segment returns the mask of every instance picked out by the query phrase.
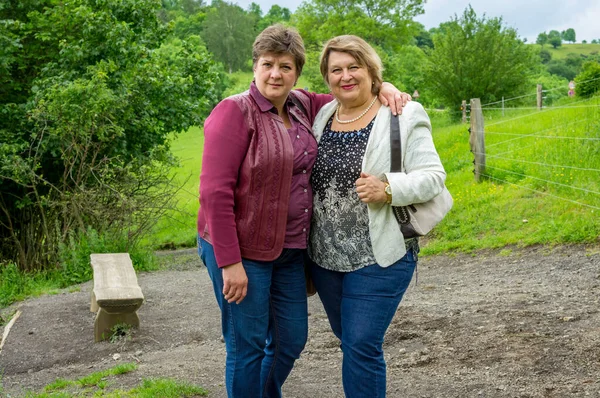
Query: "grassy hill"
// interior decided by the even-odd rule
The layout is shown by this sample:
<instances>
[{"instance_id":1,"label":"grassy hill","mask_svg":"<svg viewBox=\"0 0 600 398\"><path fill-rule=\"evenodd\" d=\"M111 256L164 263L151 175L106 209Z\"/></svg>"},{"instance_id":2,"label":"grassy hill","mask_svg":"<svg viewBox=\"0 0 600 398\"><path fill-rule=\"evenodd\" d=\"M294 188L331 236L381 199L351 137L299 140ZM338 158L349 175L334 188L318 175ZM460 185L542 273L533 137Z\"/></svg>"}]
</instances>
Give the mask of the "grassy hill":
<instances>
[{"instance_id":1,"label":"grassy hill","mask_svg":"<svg viewBox=\"0 0 600 398\"><path fill-rule=\"evenodd\" d=\"M571 44L567 44L563 43L562 46L555 49L550 45L545 45L543 49L547 49L551 54L553 59L562 59L566 58L569 53L572 53L584 55L597 55L600 51L600 44L583 44L579 43ZM541 48L541 46L537 44L531 44L537 48Z\"/></svg>"},{"instance_id":2,"label":"grassy hill","mask_svg":"<svg viewBox=\"0 0 600 398\"><path fill-rule=\"evenodd\" d=\"M437 129L434 118L434 139L447 172L447 185L455 200L455 205L450 215L434 232L426 248L426 252L466 251L510 245L522 245L600 242L600 96L589 100L566 98L553 106L540 111L533 109L507 109L503 118L499 111L485 111L486 178L482 183L476 183L473 176L473 156L469 151L467 125L453 125Z\"/></svg>"}]
</instances>

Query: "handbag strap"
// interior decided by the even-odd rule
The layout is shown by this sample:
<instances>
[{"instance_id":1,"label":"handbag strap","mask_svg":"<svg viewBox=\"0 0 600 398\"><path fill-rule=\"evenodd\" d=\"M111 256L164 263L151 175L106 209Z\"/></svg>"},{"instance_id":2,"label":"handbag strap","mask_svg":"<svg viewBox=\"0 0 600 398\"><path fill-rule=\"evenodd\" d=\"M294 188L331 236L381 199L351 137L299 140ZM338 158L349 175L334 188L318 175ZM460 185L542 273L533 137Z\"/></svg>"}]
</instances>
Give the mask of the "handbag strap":
<instances>
[{"instance_id":1,"label":"handbag strap","mask_svg":"<svg viewBox=\"0 0 600 398\"><path fill-rule=\"evenodd\" d=\"M401 134L400 129L400 125L398 115L391 114L390 125L390 133L391 163L390 172L401 172L402 170ZM400 225L404 225L410 223L410 216L406 207L407 206L392 206L392 209L396 218Z\"/></svg>"},{"instance_id":2,"label":"handbag strap","mask_svg":"<svg viewBox=\"0 0 600 398\"><path fill-rule=\"evenodd\" d=\"M400 124L399 122L398 115L391 114L391 124L390 137L391 159L391 165L390 172L398 172L402 171L402 163L401 140Z\"/></svg>"}]
</instances>

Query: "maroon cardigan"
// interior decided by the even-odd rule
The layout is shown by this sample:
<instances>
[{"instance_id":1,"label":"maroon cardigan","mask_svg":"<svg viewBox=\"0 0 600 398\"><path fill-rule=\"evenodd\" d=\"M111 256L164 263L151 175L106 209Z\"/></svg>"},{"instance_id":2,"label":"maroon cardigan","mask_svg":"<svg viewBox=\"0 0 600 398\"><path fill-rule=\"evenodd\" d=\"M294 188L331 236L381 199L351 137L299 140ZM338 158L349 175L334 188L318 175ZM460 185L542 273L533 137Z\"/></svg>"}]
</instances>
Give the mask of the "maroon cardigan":
<instances>
[{"instance_id":1,"label":"maroon cardigan","mask_svg":"<svg viewBox=\"0 0 600 398\"><path fill-rule=\"evenodd\" d=\"M292 144L282 119L272 111L273 105L266 103L253 83L250 91L227 98L217 105L206 121L204 130L205 138L200 189L200 210L198 216L198 234L213 244L217 263L221 267L241 261L241 257L261 261L270 261L276 259L283 249L286 231L294 155ZM318 95L295 89L289 94L300 101L306 112L299 109L288 96L288 112L310 131L315 116L320 108L333 98L329 95Z\"/></svg>"}]
</instances>

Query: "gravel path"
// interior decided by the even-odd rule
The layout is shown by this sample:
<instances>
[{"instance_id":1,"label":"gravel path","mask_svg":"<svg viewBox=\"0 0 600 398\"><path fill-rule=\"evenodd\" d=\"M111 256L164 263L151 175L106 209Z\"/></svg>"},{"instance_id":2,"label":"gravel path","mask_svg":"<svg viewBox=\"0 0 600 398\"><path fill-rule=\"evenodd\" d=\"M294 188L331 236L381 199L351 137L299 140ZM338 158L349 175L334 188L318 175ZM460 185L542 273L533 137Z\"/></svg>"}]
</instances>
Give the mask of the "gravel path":
<instances>
[{"instance_id":1,"label":"gravel path","mask_svg":"<svg viewBox=\"0 0 600 398\"><path fill-rule=\"evenodd\" d=\"M418 283L411 285L386 336L385 350L388 367L388 397L528 397L600 397L600 246L581 246L540 247L421 258ZM21 397L29 390L37 391L57 378L75 378L125 362L138 362L138 370L118 378L113 387L128 388L148 377L171 377L201 385L210 390L210 398L226 398L223 386L224 346L220 339L219 313L207 275L193 249L162 254L170 270L139 275L139 281L147 300L140 310L141 327L130 341L93 343L93 315L89 310L90 282L80 285L80 290L30 299L1 311L4 317L18 309L23 312L11 329L0 357L0 382L9 397ZM309 342L284 388L285 398L343 397L340 375L341 354L338 343L331 332L317 296L309 299Z\"/></svg>"}]
</instances>

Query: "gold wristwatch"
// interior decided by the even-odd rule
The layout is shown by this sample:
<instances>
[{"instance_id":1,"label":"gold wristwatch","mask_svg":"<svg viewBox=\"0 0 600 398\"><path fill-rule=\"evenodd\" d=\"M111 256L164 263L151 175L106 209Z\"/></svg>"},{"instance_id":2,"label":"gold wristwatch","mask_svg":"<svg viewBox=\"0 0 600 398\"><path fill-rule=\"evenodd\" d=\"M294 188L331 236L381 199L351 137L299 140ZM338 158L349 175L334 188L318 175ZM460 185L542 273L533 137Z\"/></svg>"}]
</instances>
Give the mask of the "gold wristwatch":
<instances>
[{"instance_id":1,"label":"gold wristwatch","mask_svg":"<svg viewBox=\"0 0 600 398\"><path fill-rule=\"evenodd\" d=\"M391 204L392 202L392 191L389 182L385 182L385 193L387 198L386 202L387 204Z\"/></svg>"}]
</instances>

